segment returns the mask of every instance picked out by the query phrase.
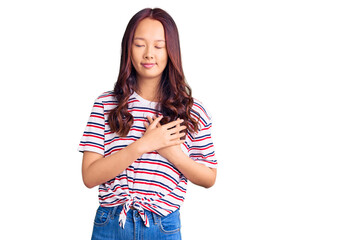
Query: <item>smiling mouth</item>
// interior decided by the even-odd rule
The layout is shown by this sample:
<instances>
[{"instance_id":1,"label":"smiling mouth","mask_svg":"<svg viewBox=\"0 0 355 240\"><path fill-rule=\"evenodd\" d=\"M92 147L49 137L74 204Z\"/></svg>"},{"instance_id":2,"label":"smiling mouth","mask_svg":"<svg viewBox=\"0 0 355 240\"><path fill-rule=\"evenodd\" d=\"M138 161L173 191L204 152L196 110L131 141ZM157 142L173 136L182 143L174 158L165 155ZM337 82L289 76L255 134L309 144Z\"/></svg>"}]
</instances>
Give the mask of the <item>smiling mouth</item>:
<instances>
[{"instance_id":1,"label":"smiling mouth","mask_svg":"<svg viewBox=\"0 0 355 240\"><path fill-rule=\"evenodd\" d=\"M142 63L141 65L144 67L149 69L155 66L157 64L153 63Z\"/></svg>"}]
</instances>

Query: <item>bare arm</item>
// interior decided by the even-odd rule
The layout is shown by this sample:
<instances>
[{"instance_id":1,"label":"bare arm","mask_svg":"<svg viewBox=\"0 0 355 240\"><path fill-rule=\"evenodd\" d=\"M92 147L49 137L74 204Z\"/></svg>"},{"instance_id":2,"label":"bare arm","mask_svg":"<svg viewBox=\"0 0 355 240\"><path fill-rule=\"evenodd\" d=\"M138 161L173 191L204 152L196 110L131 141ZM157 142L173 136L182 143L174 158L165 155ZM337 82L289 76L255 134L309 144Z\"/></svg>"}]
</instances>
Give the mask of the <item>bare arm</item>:
<instances>
[{"instance_id":1,"label":"bare arm","mask_svg":"<svg viewBox=\"0 0 355 240\"><path fill-rule=\"evenodd\" d=\"M140 141L136 141L123 149L107 157L104 157L100 154L93 152L85 151L83 155L82 168L82 175L84 184L89 188L91 188L103 183L115 177L122 172L144 153L142 151L142 145Z\"/></svg>"},{"instance_id":2,"label":"bare arm","mask_svg":"<svg viewBox=\"0 0 355 240\"><path fill-rule=\"evenodd\" d=\"M164 147L175 145L179 146L183 141L179 139L184 135L181 135L172 134L175 130L171 128L182 123L178 120L169 123L159 128L154 128L163 117L159 117L152 123L143 136L143 137L117 152L107 157L104 157L99 153L85 151L83 155L82 170L83 183L89 188L91 188L103 183L115 177L121 173L137 159L143 154Z\"/></svg>"},{"instance_id":3,"label":"bare arm","mask_svg":"<svg viewBox=\"0 0 355 240\"><path fill-rule=\"evenodd\" d=\"M197 185L207 188L212 187L214 184L216 179L217 169L208 167L202 164L196 162L190 158L182 151L180 146L177 147L173 146L172 147L168 147L163 150L158 150L158 152L170 161L188 180Z\"/></svg>"},{"instance_id":4,"label":"bare arm","mask_svg":"<svg viewBox=\"0 0 355 240\"><path fill-rule=\"evenodd\" d=\"M208 167L202 164L196 162L185 154L181 149L181 145L174 145L163 148L157 150L159 154L169 160L188 180L195 184L203 187L208 188L213 186L215 182L217 173L217 169ZM182 130L186 128L179 126L175 129L175 134L177 134ZM148 127L148 124L145 125L147 129L152 127L153 119L148 116L148 121L152 124ZM161 125L158 123L155 127L160 129Z\"/></svg>"}]
</instances>

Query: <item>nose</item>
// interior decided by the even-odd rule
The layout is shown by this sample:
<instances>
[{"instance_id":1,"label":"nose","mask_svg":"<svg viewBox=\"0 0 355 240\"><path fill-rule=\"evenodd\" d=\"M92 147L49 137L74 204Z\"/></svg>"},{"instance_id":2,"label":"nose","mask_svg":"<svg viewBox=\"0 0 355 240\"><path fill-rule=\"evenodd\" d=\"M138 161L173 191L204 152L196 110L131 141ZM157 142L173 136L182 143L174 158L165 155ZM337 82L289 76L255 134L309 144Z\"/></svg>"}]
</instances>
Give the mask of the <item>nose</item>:
<instances>
[{"instance_id":1,"label":"nose","mask_svg":"<svg viewBox=\"0 0 355 240\"><path fill-rule=\"evenodd\" d=\"M155 58L154 57L154 55L153 55L151 47L147 47L144 55L144 58L148 60L151 59Z\"/></svg>"}]
</instances>

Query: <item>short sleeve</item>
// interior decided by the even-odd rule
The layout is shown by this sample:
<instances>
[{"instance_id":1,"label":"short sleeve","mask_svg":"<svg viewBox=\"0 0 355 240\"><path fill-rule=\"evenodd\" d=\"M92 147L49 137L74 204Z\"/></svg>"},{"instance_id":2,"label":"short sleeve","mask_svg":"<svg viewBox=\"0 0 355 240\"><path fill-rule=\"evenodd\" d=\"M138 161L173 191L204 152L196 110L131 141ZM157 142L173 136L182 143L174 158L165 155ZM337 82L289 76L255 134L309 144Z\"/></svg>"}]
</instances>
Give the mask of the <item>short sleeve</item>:
<instances>
[{"instance_id":1,"label":"short sleeve","mask_svg":"<svg viewBox=\"0 0 355 240\"><path fill-rule=\"evenodd\" d=\"M88 121L84 132L79 145L78 151L82 152L86 151L90 151L98 153L104 156L104 139L105 123L104 110L104 106L99 96L95 101Z\"/></svg>"},{"instance_id":2,"label":"short sleeve","mask_svg":"<svg viewBox=\"0 0 355 240\"><path fill-rule=\"evenodd\" d=\"M189 148L189 157L197 162L205 165L211 168L217 168L217 160L215 156L215 149L214 144L212 138L212 120L211 116L207 111L202 105L201 103L195 101L193 108L194 113L191 114L196 117L199 121L200 127L197 133L190 135L191 142Z\"/></svg>"}]
</instances>

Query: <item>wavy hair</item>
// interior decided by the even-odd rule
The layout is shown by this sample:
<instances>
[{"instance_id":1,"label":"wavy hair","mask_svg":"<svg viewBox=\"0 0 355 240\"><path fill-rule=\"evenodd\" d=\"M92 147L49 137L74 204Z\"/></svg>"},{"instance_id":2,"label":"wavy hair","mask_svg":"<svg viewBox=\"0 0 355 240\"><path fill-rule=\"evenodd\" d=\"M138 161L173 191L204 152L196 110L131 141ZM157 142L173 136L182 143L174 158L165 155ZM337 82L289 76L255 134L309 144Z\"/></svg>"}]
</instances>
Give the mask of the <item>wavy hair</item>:
<instances>
[{"instance_id":1,"label":"wavy hair","mask_svg":"<svg viewBox=\"0 0 355 240\"><path fill-rule=\"evenodd\" d=\"M134 120L132 115L128 111L128 100L133 92L137 90L137 86L136 71L133 66L131 60L131 51L135 30L142 19L149 18L160 21L164 28L167 52L168 56L168 63L162 74L159 87L159 98L158 109L164 118L159 123L165 124L178 118L184 119L184 123L187 127L187 131L191 132L197 132L198 128L198 119L192 117L191 112L198 116L200 115L192 109L193 103L193 99L191 93L191 89L187 83L183 72L181 56L178 30L174 21L170 15L162 9L156 8L147 8L140 11L133 16L129 22L126 29L122 40L121 51L121 57L119 75L114 87L114 95L118 102L117 106L109 112L108 122L112 132L116 132L120 136L127 136Z\"/></svg>"}]
</instances>

